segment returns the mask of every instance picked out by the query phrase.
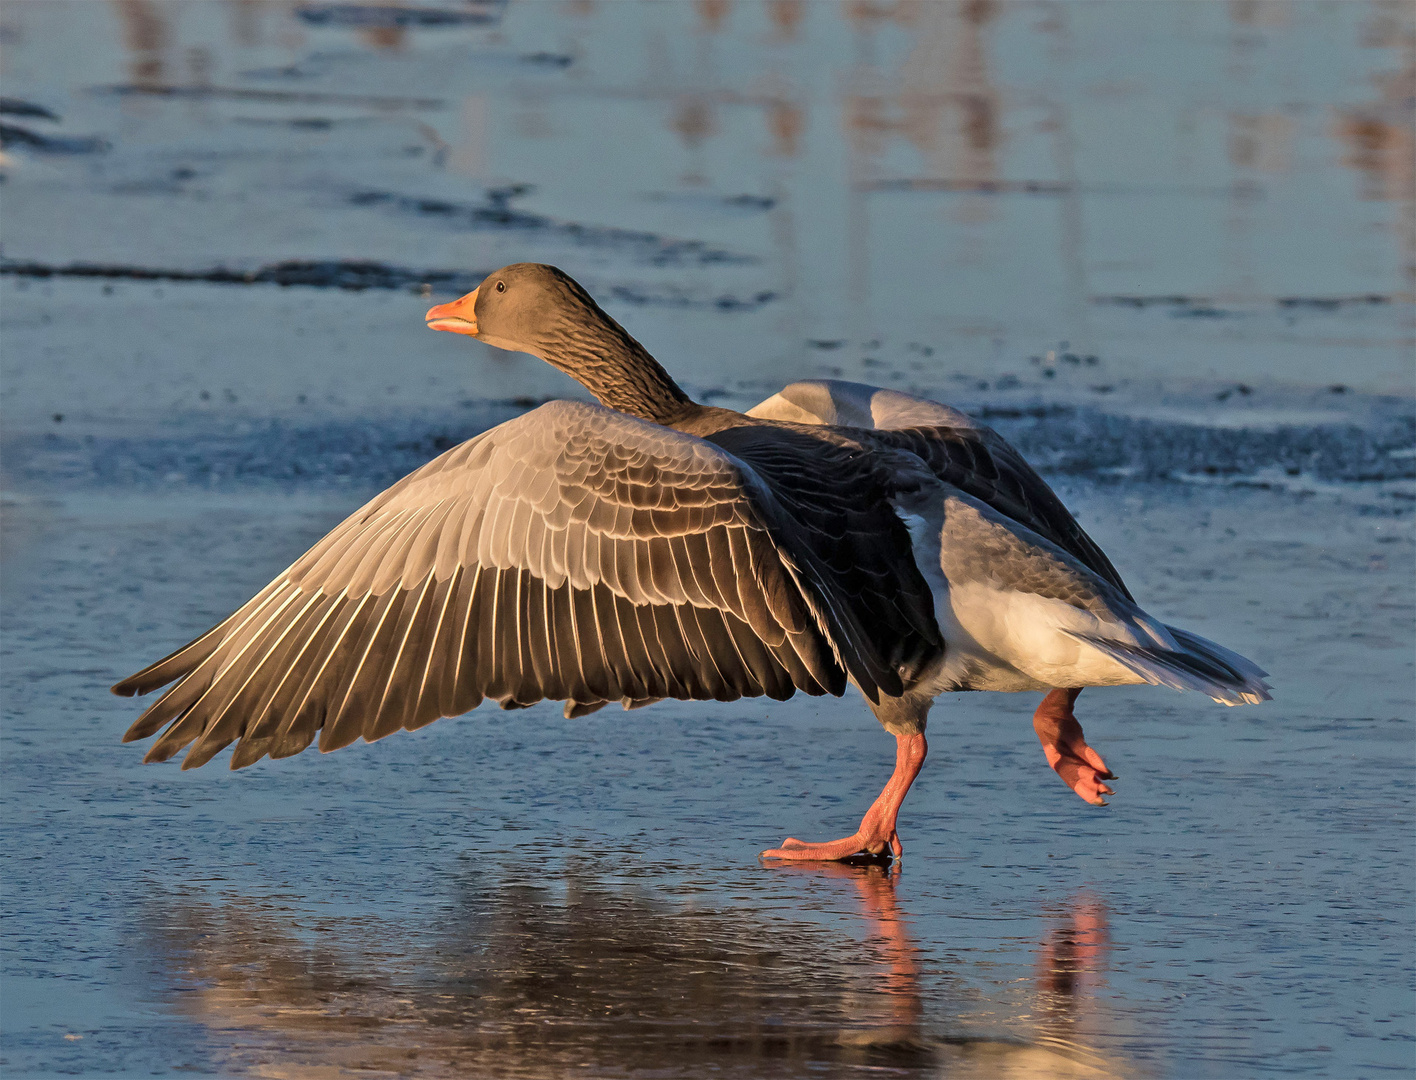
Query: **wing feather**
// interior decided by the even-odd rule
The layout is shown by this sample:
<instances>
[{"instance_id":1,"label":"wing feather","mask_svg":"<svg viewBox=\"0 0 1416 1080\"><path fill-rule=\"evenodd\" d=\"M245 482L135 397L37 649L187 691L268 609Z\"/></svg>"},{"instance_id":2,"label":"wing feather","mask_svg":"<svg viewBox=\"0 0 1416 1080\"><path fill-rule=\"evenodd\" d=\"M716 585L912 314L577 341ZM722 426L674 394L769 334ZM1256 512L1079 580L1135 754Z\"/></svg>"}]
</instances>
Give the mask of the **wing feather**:
<instances>
[{"instance_id":1,"label":"wing feather","mask_svg":"<svg viewBox=\"0 0 1416 1080\"><path fill-rule=\"evenodd\" d=\"M422 633L422 628L432 622L427 608L434 594L435 578L428 572L416 593L404 592L392 639L379 668L371 681L371 693L378 695L364 717L362 733L366 741L372 742L402 728L405 713L410 701L416 705L418 697L418 686L408 686L410 667L424 662L424 656L409 641Z\"/></svg>"},{"instance_id":2,"label":"wing feather","mask_svg":"<svg viewBox=\"0 0 1416 1080\"><path fill-rule=\"evenodd\" d=\"M455 716L471 710L481 703L486 691L477 679L477 644L484 631L480 616L484 613L477 605L486 596L482 586L482 578L492 572L477 568L475 572L464 568L453 617L455 639L452 647L456 659L443 683L439 698L441 715Z\"/></svg>"},{"instance_id":3,"label":"wing feather","mask_svg":"<svg viewBox=\"0 0 1416 1080\"><path fill-rule=\"evenodd\" d=\"M442 673L437 663L444 658L446 650L438 647L440 641L444 641L450 611L454 603L461 572L459 567L448 577L437 579L427 619L420 624L420 635L413 655L418 666L416 688L408 697L402 726L411 731L441 717L439 692Z\"/></svg>"},{"instance_id":4,"label":"wing feather","mask_svg":"<svg viewBox=\"0 0 1416 1080\"><path fill-rule=\"evenodd\" d=\"M792 504L777 499L750 465L708 442L594 406L561 402L542 407L454 448L364 505L220 626L114 687L119 693L139 693L174 683L132 726L128 739L160 734L147 759L164 760L192 743L183 767L196 767L235 741L232 767L298 753L318 739L323 752L467 711L488 697L511 709L547 698L567 700L578 714L615 700L630 706L668 697L733 700L743 696L842 693L849 675L877 685L859 646L842 651L830 637L837 626L851 626L857 588L840 577L851 552L832 549L826 525L796 522ZM809 538L824 554L794 549Z\"/></svg>"},{"instance_id":5,"label":"wing feather","mask_svg":"<svg viewBox=\"0 0 1416 1080\"><path fill-rule=\"evenodd\" d=\"M320 605L320 594L301 594L302 606L294 617L272 625L255 645L249 663L243 665L244 678L238 683L235 678L217 681L231 684L225 703L219 706L213 701L214 717L207 722L204 733L184 758L182 769L198 767L239 737L260 698L264 696L270 680L261 678L263 671L273 654L282 654L289 643L292 632L302 625L309 614Z\"/></svg>"},{"instance_id":6,"label":"wing feather","mask_svg":"<svg viewBox=\"0 0 1416 1080\"><path fill-rule=\"evenodd\" d=\"M750 416L814 425L838 425L875 431L874 445L904 450L920 458L938 479L967 493L1062 548L1122 592L1129 599L1133 599L1115 567L1022 454L993 429L951 407L900 392L839 380L817 380L794 383L749 411Z\"/></svg>"},{"instance_id":7,"label":"wing feather","mask_svg":"<svg viewBox=\"0 0 1416 1080\"><path fill-rule=\"evenodd\" d=\"M238 768L257 760L266 752L283 717L279 705L288 698L287 688L293 691L305 669L302 662L304 658L317 652L325 637L328 627L348 601L344 596L328 597L316 592L314 603L306 615L292 625L286 640L281 647L272 651L263 662L266 677L263 682L261 695L249 710L246 730L240 746L233 756L232 767Z\"/></svg>"},{"instance_id":8,"label":"wing feather","mask_svg":"<svg viewBox=\"0 0 1416 1080\"><path fill-rule=\"evenodd\" d=\"M397 613L407 596L401 590L390 590L382 595L376 595L371 608L373 625L356 640L350 641L351 651L358 658L344 666L331 681L333 685L328 700L336 704L327 712L320 728L320 751L329 752L352 743L361 733L366 714L377 703L372 700L372 684L383 661L397 625Z\"/></svg>"},{"instance_id":9,"label":"wing feather","mask_svg":"<svg viewBox=\"0 0 1416 1080\"><path fill-rule=\"evenodd\" d=\"M178 719L208 695L211 688L229 666L231 655L252 632L251 623L267 611L274 601L284 597L287 603L290 598L288 590L274 589L265 593L263 603L238 622L228 640L222 642L195 666L196 680L185 680L144 712L125 735L125 742L144 737L171 721ZM163 737L148 753L152 761L165 760L187 743ZM183 732L190 730L190 726L181 728ZM234 619L248 609L243 608Z\"/></svg>"},{"instance_id":10,"label":"wing feather","mask_svg":"<svg viewBox=\"0 0 1416 1080\"><path fill-rule=\"evenodd\" d=\"M273 758L290 756L303 750L312 742L324 720L325 704L322 696L313 696L317 687L327 691L340 672L340 665L331 666L336 658L354 651L342 648L347 640L358 641L369 620L369 612L376 600L367 592L354 602L341 605L338 618L321 637L305 676L293 686L289 698L281 712L281 721L275 732L269 753Z\"/></svg>"}]
</instances>

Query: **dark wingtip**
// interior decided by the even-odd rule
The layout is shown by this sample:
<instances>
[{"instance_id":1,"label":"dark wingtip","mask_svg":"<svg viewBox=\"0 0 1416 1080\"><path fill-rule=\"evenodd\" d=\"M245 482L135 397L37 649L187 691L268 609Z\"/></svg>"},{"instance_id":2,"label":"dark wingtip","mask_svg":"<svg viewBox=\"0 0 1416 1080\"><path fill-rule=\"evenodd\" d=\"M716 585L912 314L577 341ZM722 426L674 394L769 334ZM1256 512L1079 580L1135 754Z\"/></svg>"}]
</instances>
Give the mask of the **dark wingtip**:
<instances>
[{"instance_id":1,"label":"dark wingtip","mask_svg":"<svg viewBox=\"0 0 1416 1080\"><path fill-rule=\"evenodd\" d=\"M133 676L115 684L110 687L110 692L115 695L123 697L131 697L135 696L140 692L137 685L133 680Z\"/></svg>"},{"instance_id":2,"label":"dark wingtip","mask_svg":"<svg viewBox=\"0 0 1416 1080\"><path fill-rule=\"evenodd\" d=\"M230 760L230 769L234 771L251 765L266 755L274 741L271 737L244 738L239 742Z\"/></svg>"},{"instance_id":3,"label":"dark wingtip","mask_svg":"<svg viewBox=\"0 0 1416 1080\"><path fill-rule=\"evenodd\" d=\"M150 737L161 727L167 723L165 719L153 725L150 715L151 709L147 710L134 721L123 735L121 741L126 744Z\"/></svg>"}]
</instances>

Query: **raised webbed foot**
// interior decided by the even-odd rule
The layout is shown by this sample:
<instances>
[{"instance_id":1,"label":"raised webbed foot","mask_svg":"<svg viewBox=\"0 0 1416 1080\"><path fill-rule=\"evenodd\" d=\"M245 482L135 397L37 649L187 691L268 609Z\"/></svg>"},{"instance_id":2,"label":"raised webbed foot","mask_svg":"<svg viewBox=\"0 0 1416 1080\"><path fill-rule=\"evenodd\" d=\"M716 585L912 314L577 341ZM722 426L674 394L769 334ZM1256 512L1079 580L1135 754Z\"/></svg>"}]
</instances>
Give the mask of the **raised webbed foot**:
<instances>
[{"instance_id":1,"label":"raised webbed foot","mask_svg":"<svg viewBox=\"0 0 1416 1080\"><path fill-rule=\"evenodd\" d=\"M1099 754L1085 742L1083 731L1073 712L1073 705L1081 689L1057 689L1048 693L1034 714L1034 726L1049 764L1080 798L1093 805L1107 806L1104 796L1115 793L1104 781L1116 778Z\"/></svg>"}]
</instances>

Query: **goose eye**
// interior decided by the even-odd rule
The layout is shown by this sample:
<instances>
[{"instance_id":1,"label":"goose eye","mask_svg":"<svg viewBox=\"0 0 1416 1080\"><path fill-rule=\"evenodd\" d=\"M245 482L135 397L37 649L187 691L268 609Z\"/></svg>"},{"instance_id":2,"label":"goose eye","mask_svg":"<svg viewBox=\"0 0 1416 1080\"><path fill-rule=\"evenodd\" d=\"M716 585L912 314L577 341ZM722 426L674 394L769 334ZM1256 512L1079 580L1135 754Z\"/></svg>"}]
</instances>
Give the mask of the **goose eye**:
<instances>
[{"instance_id":1,"label":"goose eye","mask_svg":"<svg viewBox=\"0 0 1416 1080\"><path fill-rule=\"evenodd\" d=\"M504 281L498 281L495 287L497 292L505 292L506 287Z\"/></svg>"}]
</instances>

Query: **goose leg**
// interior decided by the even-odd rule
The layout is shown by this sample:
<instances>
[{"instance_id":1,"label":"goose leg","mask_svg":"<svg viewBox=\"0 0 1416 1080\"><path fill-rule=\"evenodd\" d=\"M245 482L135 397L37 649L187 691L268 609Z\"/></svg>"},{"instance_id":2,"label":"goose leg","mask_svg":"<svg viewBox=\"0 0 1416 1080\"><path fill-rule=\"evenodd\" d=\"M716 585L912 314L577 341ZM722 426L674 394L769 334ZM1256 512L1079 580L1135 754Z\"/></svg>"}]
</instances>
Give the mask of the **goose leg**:
<instances>
[{"instance_id":1,"label":"goose leg","mask_svg":"<svg viewBox=\"0 0 1416 1080\"><path fill-rule=\"evenodd\" d=\"M1049 764L1080 798L1093 805L1102 806L1107 805L1102 795L1115 793L1104 781L1115 778L1099 754L1085 742L1082 729L1073 712L1073 706L1081 689L1053 689L1048 693L1035 712L1033 723Z\"/></svg>"},{"instance_id":2,"label":"goose leg","mask_svg":"<svg viewBox=\"0 0 1416 1080\"><path fill-rule=\"evenodd\" d=\"M920 770L927 754L927 743L923 732L911 734L897 734L897 755L894 773L863 818L859 829L851 836L830 842L808 843L792 838L786 839L781 848L764 851L761 857L790 860L836 861L861 853L902 855L903 849L896 830L897 817L905 796Z\"/></svg>"}]
</instances>

